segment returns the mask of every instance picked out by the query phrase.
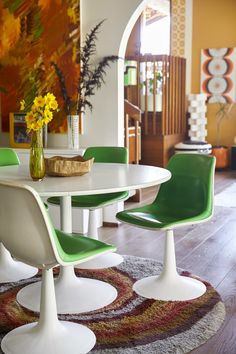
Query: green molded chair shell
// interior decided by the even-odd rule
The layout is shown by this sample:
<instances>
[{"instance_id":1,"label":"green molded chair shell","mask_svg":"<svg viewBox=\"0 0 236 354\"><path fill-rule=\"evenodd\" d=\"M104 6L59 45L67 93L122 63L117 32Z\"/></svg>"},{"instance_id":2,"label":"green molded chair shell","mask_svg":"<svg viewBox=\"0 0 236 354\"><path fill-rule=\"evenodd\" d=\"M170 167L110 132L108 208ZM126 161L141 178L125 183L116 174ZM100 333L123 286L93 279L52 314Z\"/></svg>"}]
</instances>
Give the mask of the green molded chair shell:
<instances>
[{"instance_id":1,"label":"green molded chair shell","mask_svg":"<svg viewBox=\"0 0 236 354\"><path fill-rule=\"evenodd\" d=\"M72 202L72 207L76 208L89 209L89 214L88 231L89 235L95 239L98 239L97 223L96 216L96 209L104 207L118 202L123 201L129 197L129 192L125 191L120 192L110 193L96 195L74 196L71 198ZM96 146L87 148L84 154L84 158L87 159L94 158L94 162L99 163L128 163L128 150L126 147L106 146ZM123 258L117 254L113 254L100 257L96 259L92 262L86 262L77 266L80 268L92 269L105 268L117 265L123 261ZM60 205L60 197L52 197L48 199L49 204Z\"/></svg>"},{"instance_id":2,"label":"green molded chair shell","mask_svg":"<svg viewBox=\"0 0 236 354\"><path fill-rule=\"evenodd\" d=\"M115 251L115 247L111 245L79 235L68 235L65 233L54 229L48 213L45 209L42 201L37 192L31 187L10 182L0 182L0 194L1 200L5 200L4 205L0 203L0 221L1 225L0 236L0 241L4 243L14 257L30 265L36 266L42 269L41 301L39 322L29 324L16 328L5 336L1 344L2 349L5 353L20 354L40 354L44 352L48 354L87 353L95 344L95 336L92 331L85 327L77 324L58 320L57 314L52 267L58 264L65 266L73 265L91 259L107 252Z\"/></svg>"},{"instance_id":3,"label":"green molded chair shell","mask_svg":"<svg viewBox=\"0 0 236 354\"><path fill-rule=\"evenodd\" d=\"M91 210L99 208L108 205L112 204L125 199L128 197L128 192L118 192L114 193L110 193L97 195L79 196L73 196L71 199L72 207L78 208L89 209ZM48 200L49 203L56 205L60 205L60 197L50 197Z\"/></svg>"},{"instance_id":4,"label":"green molded chair shell","mask_svg":"<svg viewBox=\"0 0 236 354\"><path fill-rule=\"evenodd\" d=\"M0 166L18 165L20 164L20 161L16 153L13 149L9 148L0 148Z\"/></svg>"},{"instance_id":5,"label":"green molded chair shell","mask_svg":"<svg viewBox=\"0 0 236 354\"><path fill-rule=\"evenodd\" d=\"M214 175L214 158L205 155L181 154L176 154L170 161L167 167L173 177L167 182L161 185L158 193L153 203L145 206L124 211L117 214L117 218L128 223L131 223L141 227L157 229L169 228L188 223L194 223L211 217L213 209L213 190L214 186L212 182Z\"/></svg>"},{"instance_id":6,"label":"green molded chair shell","mask_svg":"<svg viewBox=\"0 0 236 354\"><path fill-rule=\"evenodd\" d=\"M94 157L95 161L95 162L114 163L128 163L128 150L126 147L108 146L97 146L95 147L91 147L87 148L84 154L84 157L86 160L91 158Z\"/></svg>"},{"instance_id":7,"label":"green molded chair shell","mask_svg":"<svg viewBox=\"0 0 236 354\"><path fill-rule=\"evenodd\" d=\"M93 259L97 254L103 254L107 252L115 251L116 249L115 247L105 243L86 237L77 234L73 234L73 233L69 235L59 230L55 229L56 236L55 237L55 242L60 259L59 258L58 263L65 266L69 264L75 265L84 261L85 260Z\"/></svg>"},{"instance_id":8,"label":"green molded chair shell","mask_svg":"<svg viewBox=\"0 0 236 354\"><path fill-rule=\"evenodd\" d=\"M148 205L123 211L117 214L117 218L122 221L139 227L154 230L163 229L167 230L166 245L166 253L164 256L164 269L157 282L157 276L151 279L146 278L147 285L144 280L138 282L134 285L134 289L141 295L149 298L153 298L161 300L187 300L198 297L203 294L205 290L205 286L201 283L198 290L198 285L194 279L194 284L188 284L191 282L190 278L182 277L178 276L176 269L173 238L173 228L183 225L199 223L207 220L212 216L213 212L214 179L215 163L215 158L211 156L200 154L187 154L181 153L173 156L170 160L167 167L171 171L172 177L169 181L161 185L158 193L154 201ZM166 274L172 275L172 280L167 279ZM188 285L182 285L182 281ZM179 291L175 290L178 286ZM153 285L154 280L155 286Z\"/></svg>"}]
</instances>

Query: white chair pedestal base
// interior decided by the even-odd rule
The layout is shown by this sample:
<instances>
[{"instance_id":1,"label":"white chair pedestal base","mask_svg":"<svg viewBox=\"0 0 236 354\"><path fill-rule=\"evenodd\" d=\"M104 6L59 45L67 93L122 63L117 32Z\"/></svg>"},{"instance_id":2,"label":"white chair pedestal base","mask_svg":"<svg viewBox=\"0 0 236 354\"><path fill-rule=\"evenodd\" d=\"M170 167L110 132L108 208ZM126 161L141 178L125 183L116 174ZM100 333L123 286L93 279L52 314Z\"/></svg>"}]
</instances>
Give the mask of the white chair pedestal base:
<instances>
[{"instance_id":1,"label":"white chair pedestal base","mask_svg":"<svg viewBox=\"0 0 236 354\"><path fill-rule=\"evenodd\" d=\"M93 332L85 326L71 322L59 321L57 317L57 309L54 288L54 283L52 269L43 270L42 281L40 305L40 315L38 323L27 324L10 331L3 339L1 343L1 348L5 354L40 354L44 353L51 354L86 354L93 348L96 342L96 338Z\"/></svg>"},{"instance_id":2,"label":"white chair pedestal base","mask_svg":"<svg viewBox=\"0 0 236 354\"><path fill-rule=\"evenodd\" d=\"M35 322L17 328L7 334L3 339L1 345L2 350L6 354L40 354L44 353L51 354L84 354L89 352L94 346L96 342L96 338L93 332L86 327L72 322L60 321L53 331L48 328L48 333L43 332Z\"/></svg>"},{"instance_id":3,"label":"white chair pedestal base","mask_svg":"<svg viewBox=\"0 0 236 354\"><path fill-rule=\"evenodd\" d=\"M0 243L0 283L11 282L13 282L18 281L22 279L26 279L32 277L38 273L38 269L34 267L28 265L22 262L14 260L7 249L6 249L2 243Z\"/></svg>"},{"instance_id":4,"label":"white chair pedestal base","mask_svg":"<svg viewBox=\"0 0 236 354\"><path fill-rule=\"evenodd\" d=\"M105 268L114 267L118 265L124 261L124 258L120 255L116 253L112 252L102 255L101 255L89 261L83 262L76 266L75 267L79 269L101 269Z\"/></svg>"},{"instance_id":5,"label":"white chair pedestal base","mask_svg":"<svg viewBox=\"0 0 236 354\"><path fill-rule=\"evenodd\" d=\"M149 299L161 300L166 301L184 301L194 299L199 297L204 294L206 290L206 286L201 282L195 279L189 277L177 275L175 278L166 279L164 276L153 276L144 278L134 283L133 290L139 295Z\"/></svg>"},{"instance_id":6,"label":"white chair pedestal base","mask_svg":"<svg viewBox=\"0 0 236 354\"><path fill-rule=\"evenodd\" d=\"M111 285L105 282L93 279L76 277L73 267L67 266L69 267L61 267L60 275L55 281L55 288L57 307L57 313L62 314L84 313L96 310L108 305L116 299L117 295L117 290ZM17 301L26 308L39 313L40 303L40 294L41 282L36 282L25 287L20 290L17 295Z\"/></svg>"},{"instance_id":7,"label":"white chair pedestal base","mask_svg":"<svg viewBox=\"0 0 236 354\"><path fill-rule=\"evenodd\" d=\"M192 278L184 276L179 275L176 269L176 264L175 251L173 230L171 229L166 230L165 245L164 259L162 273L158 276L152 276L141 279L134 283L133 290L138 294L146 298L158 300L169 301L184 301L194 299L199 297L206 292L206 286L202 282Z\"/></svg>"}]
</instances>

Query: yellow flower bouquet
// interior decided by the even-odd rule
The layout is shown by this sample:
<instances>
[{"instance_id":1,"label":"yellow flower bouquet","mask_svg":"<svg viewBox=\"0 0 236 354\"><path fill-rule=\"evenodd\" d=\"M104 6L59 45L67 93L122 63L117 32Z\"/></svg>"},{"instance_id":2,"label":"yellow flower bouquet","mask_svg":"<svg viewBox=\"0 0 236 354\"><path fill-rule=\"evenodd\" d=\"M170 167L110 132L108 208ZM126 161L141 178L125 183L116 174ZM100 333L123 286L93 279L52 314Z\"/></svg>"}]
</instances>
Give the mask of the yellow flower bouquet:
<instances>
[{"instance_id":1,"label":"yellow flower bouquet","mask_svg":"<svg viewBox=\"0 0 236 354\"><path fill-rule=\"evenodd\" d=\"M27 128L27 132L32 134L31 135L30 164L30 174L33 180L36 181L43 179L45 172L45 165L43 149L42 136L42 128L50 122L53 118L53 111L58 111L58 104L55 97L52 93L48 93L43 96L41 95L35 97L31 106L23 100L20 102L21 106L19 110L26 111L30 108L25 117Z\"/></svg>"},{"instance_id":2,"label":"yellow flower bouquet","mask_svg":"<svg viewBox=\"0 0 236 354\"><path fill-rule=\"evenodd\" d=\"M58 104L55 96L51 93L47 93L47 94L43 96L41 95L37 96L34 100L29 112L26 113L26 117L25 118L27 126L27 130L28 132L33 131L37 131L41 129L45 125L49 123L53 118L53 111L57 111L58 109ZM21 105L20 110L24 112L27 108L26 104L24 100L23 99L20 103Z\"/></svg>"}]
</instances>

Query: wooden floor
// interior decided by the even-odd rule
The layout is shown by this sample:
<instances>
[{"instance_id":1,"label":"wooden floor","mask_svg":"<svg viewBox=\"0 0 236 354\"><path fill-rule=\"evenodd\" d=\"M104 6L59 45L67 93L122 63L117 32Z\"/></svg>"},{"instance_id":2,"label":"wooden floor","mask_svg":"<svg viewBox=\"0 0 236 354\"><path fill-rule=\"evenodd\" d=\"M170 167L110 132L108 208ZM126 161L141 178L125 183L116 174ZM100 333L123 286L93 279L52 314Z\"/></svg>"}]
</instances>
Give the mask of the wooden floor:
<instances>
[{"instance_id":1,"label":"wooden floor","mask_svg":"<svg viewBox=\"0 0 236 354\"><path fill-rule=\"evenodd\" d=\"M193 226L183 227L175 230L175 236L177 265L199 276L208 281L215 287L222 297L226 307L227 314L226 319L220 331L205 344L192 352L194 354L236 354L236 208L215 207L214 216L210 221ZM144 257L155 258L162 261L164 239L164 233L160 232L148 231L124 224L122 224L117 227L107 227L99 229L100 239L116 244L120 254L124 254ZM215 194L225 189L236 181L236 171L225 171L223 172L216 172L215 185ZM127 208L147 203L153 200L156 193L156 188L149 188L142 191L142 199L141 203L134 203L127 202L125 206Z\"/></svg>"}]
</instances>

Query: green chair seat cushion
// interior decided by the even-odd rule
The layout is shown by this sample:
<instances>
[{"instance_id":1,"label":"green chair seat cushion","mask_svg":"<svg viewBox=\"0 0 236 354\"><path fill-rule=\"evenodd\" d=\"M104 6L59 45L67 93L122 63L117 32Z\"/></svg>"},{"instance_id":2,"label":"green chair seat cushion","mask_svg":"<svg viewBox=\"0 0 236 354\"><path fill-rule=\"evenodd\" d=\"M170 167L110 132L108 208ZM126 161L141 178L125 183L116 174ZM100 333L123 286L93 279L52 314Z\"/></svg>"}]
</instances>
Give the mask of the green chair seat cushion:
<instances>
[{"instance_id":1,"label":"green chair seat cushion","mask_svg":"<svg viewBox=\"0 0 236 354\"><path fill-rule=\"evenodd\" d=\"M112 193L93 195L77 196L73 196L72 199L72 207L92 209L93 208L97 208L112 204L124 199L128 198L129 194L127 191ZM60 197L52 197L47 199L47 202L56 205L60 205Z\"/></svg>"},{"instance_id":2,"label":"green chair seat cushion","mask_svg":"<svg viewBox=\"0 0 236 354\"><path fill-rule=\"evenodd\" d=\"M117 213L116 217L120 220L130 224L137 225L135 226L151 229L160 229L164 228L173 227L180 224L195 222L205 219L209 218L209 214L205 210L201 213L189 209L185 210L176 209L166 210L161 206L159 207L151 204L143 207L132 209L127 210Z\"/></svg>"},{"instance_id":3,"label":"green chair seat cushion","mask_svg":"<svg viewBox=\"0 0 236 354\"><path fill-rule=\"evenodd\" d=\"M108 252L116 251L116 247L91 238L82 236L74 233L70 234L65 233L59 230L55 229L56 234L55 237L57 248L60 258L65 262L69 262L80 261L84 259L87 260L87 258L107 251Z\"/></svg>"}]
</instances>

